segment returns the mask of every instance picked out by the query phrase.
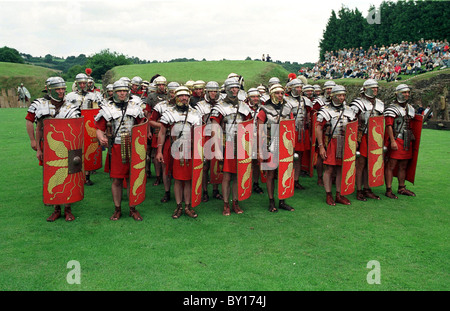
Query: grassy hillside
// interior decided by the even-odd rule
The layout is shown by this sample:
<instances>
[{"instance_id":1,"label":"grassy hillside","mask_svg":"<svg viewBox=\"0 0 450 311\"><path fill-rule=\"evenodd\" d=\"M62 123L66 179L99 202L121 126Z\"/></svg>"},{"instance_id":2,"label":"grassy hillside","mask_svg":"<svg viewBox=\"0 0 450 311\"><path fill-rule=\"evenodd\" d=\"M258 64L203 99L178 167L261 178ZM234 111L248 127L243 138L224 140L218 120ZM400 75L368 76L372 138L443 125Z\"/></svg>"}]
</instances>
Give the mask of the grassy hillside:
<instances>
[{"instance_id":1,"label":"grassy hillside","mask_svg":"<svg viewBox=\"0 0 450 311\"><path fill-rule=\"evenodd\" d=\"M18 64L14 63L0 62L0 89L4 89L7 90L12 89L16 90L20 83L23 83L25 87L29 90L33 99L43 96L41 92L45 83L45 82L48 77L57 75L59 73L58 71L42 67L32 65Z\"/></svg>"},{"instance_id":2,"label":"grassy hillside","mask_svg":"<svg viewBox=\"0 0 450 311\"><path fill-rule=\"evenodd\" d=\"M262 83L265 85L270 78L276 76L283 82L287 81L287 76L290 73L278 64L258 61L227 61L212 61L190 62L156 63L140 65L119 66L112 69L113 74L115 79L125 76L131 78L135 76L139 76L145 80L150 80L150 78L156 74L160 74L166 77L167 81L175 81L180 83L184 83L189 80L217 81L221 85L229 74L233 72L242 75L245 80L245 88L255 87Z\"/></svg>"}]
</instances>

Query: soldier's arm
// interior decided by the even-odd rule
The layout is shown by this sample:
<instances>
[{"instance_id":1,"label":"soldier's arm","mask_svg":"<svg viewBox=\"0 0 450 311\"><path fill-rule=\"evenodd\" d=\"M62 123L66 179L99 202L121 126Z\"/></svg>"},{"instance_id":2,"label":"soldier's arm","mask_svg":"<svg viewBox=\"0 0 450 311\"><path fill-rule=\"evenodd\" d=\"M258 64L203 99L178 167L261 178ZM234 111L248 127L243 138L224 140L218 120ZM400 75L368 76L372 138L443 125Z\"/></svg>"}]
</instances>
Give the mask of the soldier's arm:
<instances>
[{"instance_id":1,"label":"soldier's arm","mask_svg":"<svg viewBox=\"0 0 450 311\"><path fill-rule=\"evenodd\" d=\"M319 154L324 160L326 157L326 150L324 146L323 137L323 126L322 124L318 122L316 125L315 131L319 149Z\"/></svg>"},{"instance_id":2,"label":"soldier's arm","mask_svg":"<svg viewBox=\"0 0 450 311\"><path fill-rule=\"evenodd\" d=\"M221 134L219 130L220 126L220 125L215 118L212 118L211 140L213 141L213 145L216 146L215 151L215 158L220 161L224 160L223 159L223 153L222 148L217 147L222 145L220 140L221 138Z\"/></svg>"},{"instance_id":3,"label":"soldier's arm","mask_svg":"<svg viewBox=\"0 0 450 311\"><path fill-rule=\"evenodd\" d=\"M31 145L31 148L36 151L37 151L36 140L35 135L34 122L30 121L31 120L26 120L26 127L27 133L29 137Z\"/></svg>"},{"instance_id":4,"label":"soldier's arm","mask_svg":"<svg viewBox=\"0 0 450 311\"><path fill-rule=\"evenodd\" d=\"M43 130L43 122L42 120L38 120L36 128L36 152L37 150L36 157L39 159L37 160L43 161L43 151L41 150L41 146L40 141L42 140Z\"/></svg>"},{"instance_id":5,"label":"soldier's arm","mask_svg":"<svg viewBox=\"0 0 450 311\"><path fill-rule=\"evenodd\" d=\"M162 148L164 144L166 136L166 132L167 130L165 126L161 126L160 130L158 134L158 142L156 158L157 161L163 163L164 161L164 160L162 152Z\"/></svg>"},{"instance_id":6,"label":"soldier's arm","mask_svg":"<svg viewBox=\"0 0 450 311\"><path fill-rule=\"evenodd\" d=\"M103 118L102 118L97 122L96 123L96 135L99 142L101 146L105 147L108 146L108 139L105 133L106 125L106 120Z\"/></svg>"},{"instance_id":7,"label":"soldier's arm","mask_svg":"<svg viewBox=\"0 0 450 311\"><path fill-rule=\"evenodd\" d=\"M386 123L386 131L388 135L390 143L390 148L393 150L398 150L398 147L396 142L392 125L392 118L390 117L385 117Z\"/></svg>"}]
</instances>

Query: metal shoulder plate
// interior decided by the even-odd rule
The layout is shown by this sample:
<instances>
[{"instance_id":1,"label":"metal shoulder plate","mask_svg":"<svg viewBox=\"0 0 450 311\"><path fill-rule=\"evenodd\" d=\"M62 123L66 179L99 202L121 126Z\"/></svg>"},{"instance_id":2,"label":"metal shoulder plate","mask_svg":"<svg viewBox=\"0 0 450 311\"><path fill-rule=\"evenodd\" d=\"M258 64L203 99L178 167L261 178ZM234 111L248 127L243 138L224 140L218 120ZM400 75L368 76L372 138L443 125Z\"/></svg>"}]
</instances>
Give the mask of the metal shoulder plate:
<instances>
[{"instance_id":1,"label":"metal shoulder plate","mask_svg":"<svg viewBox=\"0 0 450 311\"><path fill-rule=\"evenodd\" d=\"M399 116L403 116L402 117L406 115L406 113L405 109L401 107L398 103L394 103L390 105L389 105L384 112L384 115L387 117L393 117L395 118Z\"/></svg>"},{"instance_id":2,"label":"metal shoulder plate","mask_svg":"<svg viewBox=\"0 0 450 311\"><path fill-rule=\"evenodd\" d=\"M199 102L198 102L195 108L201 115L205 115L210 113L211 109L211 104L205 101L207 100L203 100Z\"/></svg>"}]
</instances>

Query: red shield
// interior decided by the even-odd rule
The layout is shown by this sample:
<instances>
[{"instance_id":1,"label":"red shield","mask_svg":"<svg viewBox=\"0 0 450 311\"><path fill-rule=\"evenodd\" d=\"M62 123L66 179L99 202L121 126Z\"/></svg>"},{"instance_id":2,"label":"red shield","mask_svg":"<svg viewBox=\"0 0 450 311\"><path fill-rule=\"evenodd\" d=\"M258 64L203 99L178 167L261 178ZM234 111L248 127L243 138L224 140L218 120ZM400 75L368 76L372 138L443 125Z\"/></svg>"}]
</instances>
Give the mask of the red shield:
<instances>
[{"instance_id":1,"label":"red shield","mask_svg":"<svg viewBox=\"0 0 450 311\"><path fill-rule=\"evenodd\" d=\"M195 207L199 205L201 201L201 197L203 176L203 156L204 138L203 133L205 125L201 126L195 126L193 136L193 143L192 174L192 179L191 186L192 184L191 197L191 206Z\"/></svg>"},{"instance_id":2,"label":"red shield","mask_svg":"<svg viewBox=\"0 0 450 311\"><path fill-rule=\"evenodd\" d=\"M383 143L384 135L384 116L374 116L369 118L367 127L368 131L367 140L368 138L368 148L367 152L368 158L368 181L369 187L376 187L384 185L384 164L383 149L384 141Z\"/></svg>"},{"instance_id":3,"label":"red shield","mask_svg":"<svg viewBox=\"0 0 450 311\"><path fill-rule=\"evenodd\" d=\"M220 184L222 183L223 175L223 161L218 161L215 157L211 159L210 164L210 182L213 184Z\"/></svg>"},{"instance_id":4,"label":"red shield","mask_svg":"<svg viewBox=\"0 0 450 311\"><path fill-rule=\"evenodd\" d=\"M251 194L252 190L252 147L253 141L254 125L253 120L249 120L238 124L237 133L237 170L238 192L238 200L244 200L249 198Z\"/></svg>"},{"instance_id":5,"label":"red shield","mask_svg":"<svg viewBox=\"0 0 450 311\"><path fill-rule=\"evenodd\" d=\"M85 171L93 171L102 168L102 149L98 142L96 131L94 118L98 113L100 109L98 108L96 109L85 109L80 112L84 118L84 162L84 167Z\"/></svg>"},{"instance_id":6,"label":"red shield","mask_svg":"<svg viewBox=\"0 0 450 311\"><path fill-rule=\"evenodd\" d=\"M294 195L294 178L293 159L294 155L295 135L295 127L294 120L292 119L290 120L286 120L280 121L279 130L279 147L278 184L278 197L280 200L288 198Z\"/></svg>"},{"instance_id":7,"label":"red shield","mask_svg":"<svg viewBox=\"0 0 450 311\"><path fill-rule=\"evenodd\" d=\"M355 178L356 172L355 167L357 136L358 125L358 121L354 121L348 123L346 127L345 134L345 139L342 166L341 191L341 195L348 195L354 192L355 186Z\"/></svg>"},{"instance_id":8,"label":"red shield","mask_svg":"<svg viewBox=\"0 0 450 311\"><path fill-rule=\"evenodd\" d=\"M312 112L311 121L311 147L309 155L309 162L310 160L309 167L309 176L312 177L314 173L314 164L315 166L317 160L316 143L316 138L315 129L317 121L317 112Z\"/></svg>"},{"instance_id":9,"label":"red shield","mask_svg":"<svg viewBox=\"0 0 450 311\"><path fill-rule=\"evenodd\" d=\"M413 155L411 160L409 161L406 172L406 180L414 184L415 178L416 169L417 165L419 148L420 144L421 135L423 122L423 116L416 114L414 118L410 122L410 127L413 133L414 139L412 143Z\"/></svg>"},{"instance_id":10,"label":"red shield","mask_svg":"<svg viewBox=\"0 0 450 311\"><path fill-rule=\"evenodd\" d=\"M147 134L147 120L143 123L133 126L131 136L131 148L130 171L129 185L127 185L129 198L129 206L136 206L140 204L144 201L146 192L146 174L145 170L146 166Z\"/></svg>"},{"instance_id":11,"label":"red shield","mask_svg":"<svg viewBox=\"0 0 450 311\"><path fill-rule=\"evenodd\" d=\"M82 118L60 119L48 119L44 120L43 136L44 140L44 148L43 154L44 158L43 169L43 198L44 204L53 205L60 205L73 203L84 199L84 191L85 175L83 165L84 161L83 150L84 139L83 126L83 118Z\"/></svg>"}]
</instances>

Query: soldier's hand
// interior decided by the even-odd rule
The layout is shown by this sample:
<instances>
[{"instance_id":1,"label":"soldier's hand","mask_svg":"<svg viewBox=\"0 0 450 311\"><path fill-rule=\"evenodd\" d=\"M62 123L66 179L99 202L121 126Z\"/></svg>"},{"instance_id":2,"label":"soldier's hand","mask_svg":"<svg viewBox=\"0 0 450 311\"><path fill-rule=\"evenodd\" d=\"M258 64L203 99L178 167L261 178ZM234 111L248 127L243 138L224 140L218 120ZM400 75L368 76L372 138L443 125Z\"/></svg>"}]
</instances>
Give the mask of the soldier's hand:
<instances>
[{"instance_id":1,"label":"soldier's hand","mask_svg":"<svg viewBox=\"0 0 450 311\"><path fill-rule=\"evenodd\" d=\"M103 137L99 137L99 141L100 145L106 147L108 144L108 140L104 135Z\"/></svg>"},{"instance_id":2,"label":"soldier's hand","mask_svg":"<svg viewBox=\"0 0 450 311\"><path fill-rule=\"evenodd\" d=\"M37 145L35 140L33 141L31 141L31 148L36 151L37 151Z\"/></svg>"},{"instance_id":3,"label":"soldier's hand","mask_svg":"<svg viewBox=\"0 0 450 311\"><path fill-rule=\"evenodd\" d=\"M391 149L394 150L398 150L398 146L396 142L394 141L392 142L391 143Z\"/></svg>"},{"instance_id":4,"label":"soldier's hand","mask_svg":"<svg viewBox=\"0 0 450 311\"><path fill-rule=\"evenodd\" d=\"M164 159L162 153L160 152L158 152L156 156L156 160L161 163L164 163Z\"/></svg>"},{"instance_id":5,"label":"soldier's hand","mask_svg":"<svg viewBox=\"0 0 450 311\"><path fill-rule=\"evenodd\" d=\"M327 157L326 151L324 147L322 146L320 146L319 151L319 153L322 159L325 160Z\"/></svg>"},{"instance_id":6,"label":"soldier's hand","mask_svg":"<svg viewBox=\"0 0 450 311\"><path fill-rule=\"evenodd\" d=\"M43 162L43 154L41 150L39 150L41 149L37 150L36 156L39 161Z\"/></svg>"}]
</instances>

